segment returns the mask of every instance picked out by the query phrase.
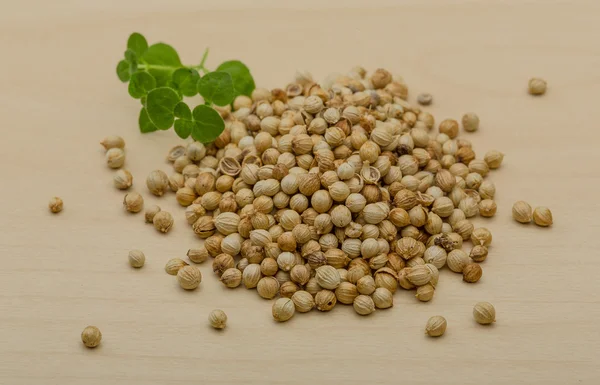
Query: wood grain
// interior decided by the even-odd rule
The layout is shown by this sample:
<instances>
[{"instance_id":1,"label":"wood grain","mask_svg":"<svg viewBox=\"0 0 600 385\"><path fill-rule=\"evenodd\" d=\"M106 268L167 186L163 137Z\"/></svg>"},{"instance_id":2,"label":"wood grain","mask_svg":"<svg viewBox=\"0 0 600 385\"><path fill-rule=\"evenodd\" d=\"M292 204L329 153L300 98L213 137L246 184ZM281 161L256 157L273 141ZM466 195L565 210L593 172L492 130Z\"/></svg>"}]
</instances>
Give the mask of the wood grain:
<instances>
[{"instance_id":1,"label":"wood grain","mask_svg":"<svg viewBox=\"0 0 600 385\"><path fill-rule=\"evenodd\" d=\"M598 163L600 70L600 5L596 1L544 2L498 1L352 2L194 1L29 1L7 3L0 15L0 47L3 51L0 91L2 189L0 235L0 384L307 384L596 384L600 381L599 286ZM469 136L479 156L492 148L506 152L505 165L490 176L497 186L498 216L488 221L477 219L475 224L488 226L495 236L480 284L464 285L459 276L443 270L434 301L421 305L407 291L395 294L395 308L363 318L341 305L328 314L297 315L285 325L271 321L270 303L243 289L231 291L220 285L207 264L201 266L204 278L200 289L190 294L179 289L176 280L163 272L164 263L198 243L171 195L159 200L147 194L143 181L150 170L169 167L163 160L168 149L179 141L171 131L141 136L137 130L138 102L131 100L113 72L130 32L141 31L152 41L163 40L177 47L185 62L196 63L207 45L212 48L208 66L230 58L240 58L250 66L259 85L273 87L287 83L297 69L308 69L319 79L357 64L373 69L383 66L406 78L412 101L422 90L434 94L433 112L439 120L475 110L482 120L481 130ZM127 139L127 167L134 174L134 187L144 194L147 204L156 203L176 214L174 231L164 236L143 223L142 215L127 215L121 208L122 193L115 190L98 141L115 132ZM548 229L517 225L510 218L511 203L520 199L552 208L556 225ZM498 323L482 328L470 318L473 303L483 300L496 304ZM425 338L424 325L430 315L445 315L449 329L442 339ZM97 325L105 336L99 349L86 350L78 336L87 324ZM228 329L220 333L207 327L208 312L218 306L229 315ZM548 79L549 91L538 99L526 94L527 79L533 75ZM136 272L127 265L127 251L133 247L146 251L147 265ZM45 204L55 194L64 198L65 210L54 217Z\"/></svg>"}]
</instances>

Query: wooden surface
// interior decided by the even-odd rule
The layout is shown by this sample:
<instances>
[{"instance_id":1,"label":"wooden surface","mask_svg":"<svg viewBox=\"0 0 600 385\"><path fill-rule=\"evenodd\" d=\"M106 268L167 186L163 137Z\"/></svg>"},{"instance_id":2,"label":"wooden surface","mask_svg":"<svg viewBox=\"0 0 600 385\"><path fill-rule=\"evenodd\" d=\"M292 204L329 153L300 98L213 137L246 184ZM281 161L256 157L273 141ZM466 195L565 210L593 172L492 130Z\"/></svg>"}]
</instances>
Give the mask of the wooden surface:
<instances>
[{"instance_id":1,"label":"wooden surface","mask_svg":"<svg viewBox=\"0 0 600 385\"><path fill-rule=\"evenodd\" d=\"M348 384L597 384L600 380L599 234L598 169L600 69L600 5L596 2L445 1L405 2L332 2L154 1L62 1L6 2L0 17L0 45L2 56L0 91L2 192L0 202L0 384ZM419 304L408 291L397 292L393 309L362 318L343 305L328 313L297 314L289 323L277 324L271 318L271 302L260 299L254 291L225 289L214 276L209 263L200 266L204 276L200 290L184 293L162 267L170 257L181 257L197 242L172 194L160 200L148 195L143 182L148 172L157 168L171 171L163 159L168 149L179 141L172 131L141 136L137 128L138 103L130 98L113 71L131 31L141 31L153 42L161 40L176 46L186 63L198 62L206 45L212 48L207 66L235 57L247 62L260 86L284 86L298 69L309 69L318 80L359 63L372 70L383 66L404 77L410 87L410 100L425 90L435 95L431 110L439 120L475 110L481 118L481 131L468 136L480 156L492 148L506 153L504 166L490 176L497 186L498 215L492 220L475 220L491 229L494 239L480 284L465 285L459 276L444 270L433 302ZM160 235L138 215L126 215L121 206L123 193L112 188L112 171L106 168L99 142L107 134L121 134L127 141L127 167L134 175L135 188L144 194L147 204L157 203L176 214L176 224L169 235ZM518 225L510 219L512 202L522 199L552 208L556 224L549 229ZM474 324L470 310L477 301L491 301L497 308L497 323L490 328ZM425 338L423 331L427 318L438 313L448 319L448 331L442 339ZM87 324L98 325L104 336L101 347L87 351L78 336ZM214 308L223 308L229 316L228 329L219 333L207 327L207 314ZM548 79L549 93L537 99L526 94L526 83L532 75ZM126 253L134 247L146 251L147 265L139 271L128 267ZM56 216L49 214L46 201L57 194L65 200L65 211Z\"/></svg>"}]
</instances>

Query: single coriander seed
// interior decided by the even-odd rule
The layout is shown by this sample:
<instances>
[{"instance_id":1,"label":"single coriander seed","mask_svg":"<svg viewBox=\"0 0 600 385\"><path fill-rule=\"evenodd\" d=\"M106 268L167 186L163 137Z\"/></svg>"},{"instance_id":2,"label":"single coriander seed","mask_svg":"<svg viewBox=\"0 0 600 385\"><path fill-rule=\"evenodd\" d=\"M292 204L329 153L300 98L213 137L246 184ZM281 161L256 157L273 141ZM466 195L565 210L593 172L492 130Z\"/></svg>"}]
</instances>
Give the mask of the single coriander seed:
<instances>
[{"instance_id":1,"label":"single coriander seed","mask_svg":"<svg viewBox=\"0 0 600 385\"><path fill-rule=\"evenodd\" d=\"M539 206L541 207L536 207L534 211L533 212L533 219L536 225L543 227L547 227L552 225L553 223L553 219L551 211L547 207Z\"/></svg>"},{"instance_id":2,"label":"single coriander seed","mask_svg":"<svg viewBox=\"0 0 600 385\"><path fill-rule=\"evenodd\" d=\"M475 245L471 250L470 255L471 259L476 262L482 262L486 260L488 253L488 251L487 247L480 245Z\"/></svg>"},{"instance_id":3,"label":"single coriander seed","mask_svg":"<svg viewBox=\"0 0 600 385\"><path fill-rule=\"evenodd\" d=\"M119 136L114 135L110 135L103 139L100 143L104 148L107 151L113 148L118 148L123 149L125 146L125 142L123 138Z\"/></svg>"},{"instance_id":4,"label":"single coriander seed","mask_svg":"<svg viewBox=\"0 0 600 385\"><path fill-rule=\"evenodd\" d=\"M497 205L495 201L490 199L483 199L479 204L479 212L481 216L486 217L493 217L496 213L497 209Z\"/></svg>"},{"instance_id":5,"label":"single coriander seed","mask_svg":"<svg viewBox=\"0 0 600 385\"><path fill-rule=\"evenodd\" d=\"M89 348L93 348L97 347L100 343L102 338L102 334L99 329L95 326L88 326L81 332L81 338L84 345Z\"/></svg>"},{"instance_id":6,"label":"single coriander seed","mask_svg":"<svg viewBox=\"0 0 600 385\"><path fill-rule=\"evenodd\" d=\"M368 315L372 313L375 309L375 305L373 300L370 296L364 295L358 295L353 302L353 307L356 312L360 315Z\"/></svg>"},{"instance_id":7,"label":"single coriander seed","mask_svg":"<svg viewBox=\"0 0 600 385\"><path fill-rule=\"evenodd\" d=\"M490 324L496 321L496 314L494 306L488 302L479 302L474 306L473 311L473 316L477 323L484 325Z\"/></svg>"},{"instance_id":8,"label":"single coriander seed","mask_svg":"<svg viewBox=\"0 0 600 385\"><path fill-rule=\"evenodd\" d=\"M482 275L482 269L478 263L469 263L464 267L463 272L463 279L465 282L472 283L478 282Z\"/></svg>"},{"instance_id":9,"label":"single coriander seed","mask_svg":"<svg viewBox=\"0 0 600 385\"><path fill-rule=\"evenodd\" d=\"M128 255L128 259L131 266L135 268L141 268L145 263L145 256L143 252L139 250L131 250Z\"/></svg>"},{"instance_id":10,"label":"single coriander seed","mask_svg":"<svg viewBox=\"0 0 600 385\"><path fill-rule=\"evenodd\" d=\"M188 265L188 263L183 260L179 258L173 258L169 260L165 266L165 271L170 275L177 275L178 271L183 267Z\"/></svg>"},{"instance_id":11,"label":"single coriander seed","mask_svg":"<svg viewBox=\"0 0 600 385\"><path fill-rule=\"evenodd\" d=\"M415 296L418 300L422 302L426 302L430 301L433 297L435 293L435 289L433 285L431 284L427 284L422 286L417 287L417 291Z\"/></svg>"},{"instance_id":12,"label":"single coriander seed","mask_svg":"<svg viewBox=\"0 0 600 385\"><path fill-rule=\"evenodd\" d=\"M337 302L336 298L335 293L329 290L320 290L315 296L315 301L317 310L325 312L332 310L335 306Z\"/></svg>"},{"instance_id":13,"label":"single coriander seed","mask_svg":"<svg viewBox=\"0 0 600 385\"><path fill-rule=\"evenodd\" d=\"M474 245L479 245L487 247L491 244L493 238L491 232L486 228L480 228L474 229L471 235L471 240Z\"/></svg>"},{"instance_id":14,"label":"single coriander seed","mask_svg":"<svg viewBox=\"0 0 600 385\"><path fill-rule=\"evenodd\" d=\"M122 167L125 161L125 153L123 149L119 148L110 148L106 153L106 160L108 167L115 169Z\"/></svg>"},{"instance_id":15,"label":"single coriander seed","mask_svg":"<svg viewBox=\"0 0 600 385\"><path fill-rule=\"evenodd\" d=\"M433 99L432 95L428 93L420 93L417 98L417 102L422 105L426 106L431 104Z\"/></svg>"},{"instance_id":16,"label":"single coriander seed","mask_svg":"<svg viewBox=\"0 0 600 385\"><path fill-rule=\"evenodd\" d=\"M173 225L174 221L173 216L169 212L165 211L159 211L153 218L153 224L156 230L161 231L159 232L165 233L169 232Z\"/></svg>"},{"instance_id":17,"label":"single coriander seed","mask_svg":"<svg viewBox=\"0 0 600 385\"><path fill-rule=\"evenodd\" d=\"M187 255L190 260L191 261L195 263L201 263L205 262L208 258L209 254L205 246L204 245L200 246L201 247L190 249L188 250Z\"/></svg>"},{"instance_id":18,"label":"single coriander seed","mask_svg":"<svg viewBox=\"0 0 600 385\"><path fill-rule=\"evenodd\" d=\"M301 290L296 292L292 295L291 299L294 303L296 311L303 313L309 312L315 307L315 303L314 299L312 295L306 291Z\"/></svg>"},{"instance_id":19,"label":"single coriander seed","mask_svg":"<svg viewBox=\"0 0 600 385\"><path fill-rule=\"evenodd\" d=\"M147 176L146 183L148 189L152 194L161 197L170 187L169 178L165 172L161 170L154 170Z\"/></svg>"},{"instance_id":20,"label":"single coriander seed","mask_svg":"<svg viewBox=\"0 0 600 385\"><path fill-rule=\"evenodd\" d=\"M532 95L541 95L545 94L547 88L547 84L545 80L540 78L532 78L529 80L528 87L529 93Z\"/></svg>"},{"instance_id":21,"label":"single coriander seed","mask_svg":"<svg viewBox=\"0 0 600 385\"><path fill-rule=\"evenodd\" d=\"M63 209L63 201L61 198L57 197L52 197L54 198L50 199L48 207L52 213L58 213L62 211Z\"/></svg>"},{"instance_id":22,"label":"single coriander seed","mask_svg":"<svg viewBox=\"0 0 600 385\"><path fill-rule=\"evenodd\" d=\"M272 309L272 315L275 320L279 322L283 322L287 321L292 318L295 312L295 307L294 303L291 299L287 298L278 298L274 303Z\"/></svg>"},{"instance_id":23,"label":"single coriander seed","mask_svg":"<svg viewBox=\"0 0 600 385\"><path fill-rule=\"evenodd\" d=\"M374 302L376 308L381 309L385 309L389 308L393 306L393 296L391 292L387 288L379 287L375 291L371 296Z\"/></svg>"},{"instance_id":24,"label":"single coriander seed","mask_svg":"<svg viewBox=\"0 0 600 385\"><path fill-rule=\"evenodd\" d=\"M500 167L502 163L504 156L504 154L500 152L495 150L491 150L486 153L484 157L484 161L486 162L490 169L496 169Z\"/></svg>"},{"instance_id":25,"label":"single coriander seed","mask_svg":"<svg viewBox=\"0 0 600 385\"><path fill-rule=\"evenodd\" d=\"M133 180L132 174L129 171L121 169L116 172L113 178L114 185L117 189L124 190L125 190L132 186Z\"/></svg>"},{"instance_id":26,"label":"single coriander seed","mask_svg":"<svg viewBox=\"0 0 600 385\"><path fill-rule=\"evenodd\" d=\"M177 273L177 278L180 285L183 289L188 290L192 290L196 289L199 285L201 281L202 277L200 270L194 266L186 265L180 269Z\"/></svg>"},{"instance_id":27,"label":"single coriander seed","mask_svg":"<svg viewBox=\"0 0 600 385\"><path fill-rule=\"evenodd\" d=\"M224 311L223 311L219 309L216 309L210 312L208 319L211 326L212 327L216 329L222 329L226 328L227 316Z\"/></svg>"},{"instance_id":28,"label":"single coriander seed","mask_svg":"<svg viewBox=\"0 0 600 385\"><path fill-rule=\"evenodd\" d=\"M221 282L228 288L235 288L241 285L242 279L242 271L237 268L228 268L223 273L220 278Z\"/></svg>"},{"instance_id":29,"label":"single coriander seed","mask_svg":"<svg viewBox=\"0 0 600 385\"><path fill-rule=\"evenodd\" d=\"M513 217L517 222L526 224L531 222L532 218L532 210L531 206L527 203L523 201L517 201L512 208L512 213Z\"/></svg>"},{"instance_id":30,"label":"single coriander seed","mask_svg":"<svg viewBox=\"0 0 600 385\"><path fill-rule=\"evenodd\" d=\"M471 112L472 113L467 113L463 115L462 120L462 124L465 131L470 132L474 132L478 130L479 126L479 118L476 114Z\"/></svg>"},{"instance_id":31,"label":"single coriander seed","mask_svg":"<svg viewBox=\"0 0 600 385\"><path fill-rule=\"evenodd\" d=\"M143 207L143 198L140 194L136 192L132 192L125 195L123 203L125 210L132 213L137 213L141 211Z\"/></svg>"},{"instance_id":32,"label":"single coriander seed","mask_svg":"<svg viewBox=\"0 0 600 385\"><path fill-rule=\"evenodd\" d=\"M437 337L441 336L446 332L447 322L445 318L441 316L433 316L428 320L425 331L426 331L426 334L432 337Z\"/></svg>"}]
</instances>

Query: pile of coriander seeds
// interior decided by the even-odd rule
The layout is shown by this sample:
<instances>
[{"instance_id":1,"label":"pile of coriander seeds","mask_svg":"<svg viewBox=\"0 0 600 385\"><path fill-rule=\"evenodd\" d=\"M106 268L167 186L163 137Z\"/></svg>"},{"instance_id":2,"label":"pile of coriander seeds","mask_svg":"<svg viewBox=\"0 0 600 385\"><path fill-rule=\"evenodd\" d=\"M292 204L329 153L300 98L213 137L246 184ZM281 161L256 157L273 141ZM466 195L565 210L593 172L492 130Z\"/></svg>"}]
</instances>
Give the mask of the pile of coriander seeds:
<instances>
[{"instance_id":1,"label":"pile of coriander seeds","mask_svg":"<svg viewBox=\"0 0 600 385\"><path fill-rule=\"evenodd\" d=\"M486 178L491 170L501 166L504 154L493 150L478 160L469 140L458 138L461 124L451 118L436 122L432 114L407 102L408 89L404 82L382 68L368 76L363 68L354 68L349 75L337 77L329 84L318 85L307 73L297 74L295 81L283 89L255 89L251 97L238 96L232 105L218 110L226 122L226 129L215 142L207 145L197 142L173 148L167 156L175 172L168 177L168 184L185 210L187 220L196 235L204 240L203 245L190 250L192 262L202 262L212 256L212 268L226 287L254 289L264 299L274 299L273 316L277 321L288 321L296 312L329 311L339 303L353 306L358 314L364 315L393 306L393 294L398 290L413 290L418 301L430 301L435 293L440 270L446 266L469 283L477 282L482 276L481 262L486 259L493 235L485 228L475 228L469 219L476 216L491 217L496 211L494 184ZM461 123L467 131L476 131L480 121L474 113L464 115ZM166 178L155 173L152 178L167 186ZM470 240L473 245L469 250L463 250L463 242ZM148 182L149 189L156 190L156 184Z\"/></svg>"}]
</instances>

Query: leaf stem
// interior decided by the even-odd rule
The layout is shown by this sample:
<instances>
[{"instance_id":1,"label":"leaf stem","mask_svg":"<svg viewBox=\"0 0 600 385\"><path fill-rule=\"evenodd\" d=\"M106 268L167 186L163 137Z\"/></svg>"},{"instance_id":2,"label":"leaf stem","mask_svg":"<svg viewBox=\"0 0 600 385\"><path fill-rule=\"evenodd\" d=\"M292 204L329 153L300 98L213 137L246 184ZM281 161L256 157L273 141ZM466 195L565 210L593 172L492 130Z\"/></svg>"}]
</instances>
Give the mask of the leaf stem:
<instances>
[{"instance_id":1,"label":"leaf stem","mask_svg":"<svg viewBox=\"0 0 600 385\"><path fill-rule=\"evenodd\" d=\"M205 74L211 71L205 67L205 63L207 59L209 51L209 48L206 48L203 54L203 56L199 65L191 67L198 70L200 70Z\"/></svg>"}]
</instances>

